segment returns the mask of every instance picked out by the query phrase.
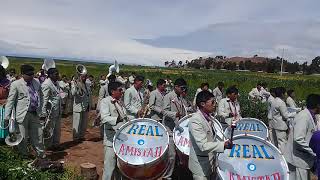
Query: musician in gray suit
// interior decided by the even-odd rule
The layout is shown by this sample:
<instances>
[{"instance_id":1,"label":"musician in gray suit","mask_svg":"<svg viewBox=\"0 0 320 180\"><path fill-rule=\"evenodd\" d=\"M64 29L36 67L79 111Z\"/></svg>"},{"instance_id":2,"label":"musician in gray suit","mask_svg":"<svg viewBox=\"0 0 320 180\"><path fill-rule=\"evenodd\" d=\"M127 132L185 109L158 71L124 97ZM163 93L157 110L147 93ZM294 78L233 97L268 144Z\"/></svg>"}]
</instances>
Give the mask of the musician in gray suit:
<instances>
[{"instance_id":1,"label":"musician in gray suit","mask_svg":"<svg viewBox=\"0 0 320 180\"><path fill-rule=\"evenodd\" d=\"M316 129L315 115L320 113L320 95L316 94L310 94L307 98L306 104L307 108L297 114L293 122L293 127L290 129L289 136L284 155L286 159L289 164L290 176L290 180L311 180L310 169L313 167L316 154L312 150L309 146L310 140L313 134Z\"/></svg>"},{"instance_id":2,"label":"musician in gray suit","mask_svg":"<svg viewBox=\"0 0 320 180\"><path fill-rule=\"evenodd\" d=\"M179 120L187 114L185 104L186 102L182 96L182 93L187 91L187 85L186 81L182 78L178 78L174 83L174 88L171 92L164 96L164 104L163 108L164 112L164 116L163 123L169 133L169 161L169 166L167 169L163 178L166 179L172 179L173 169L174 171L175 165L175 148L173 140L173 130L174 128L177 124Z\"/></svg>"},{"instance_id":3,"label":"musician in gray suit","mask_svg":"<svg viewBox=\"0 0 320 180\"><path fill-rule=\"evenodd\" d=\"M48 110L51 111L50 114L49 121L50 119L48 126L53 128L53 133L51 138L49 138L47 144L46 144L49 149L57 149L60 142L61 130L61 125L62 105L62 101L61 95L63 92L59 85L58 81L59 79L59 73L57 69L55 68L51 68L47 71L48 77L41 85L43 97L43 104L42 109L41 120L45 120L49 114L48 115ZM48 104L48 102L50 103L52 104Z\"/></svg>"},{"instance_id":4,"label":"musician in gray suit","mask_svg":"<svg viewBox=\"0 0 320 180\"><path fill-rule=\"evenodd\" d=\"M18 146L19 151L22 155L27 156L28 154L27 142L29 139L31 143L39 158L44 158L45 156L43 140L43 136L42 125L39 120L41 111L42 100L40 83L34 77L34 68L29 65L21 65L22 78L13 82L12 82L7 100L5 115L5 120L8 121L11 117L11 113L15 113L15 119L17 123L20 132L24 139Z\"/></svg>"},{"instance_id":5,"label":"musician in gray suit","mask_svg":"<svg viewBox=\"0 0 320 180\"><path fill-rule=\"evenodd\" d=\"M284 152L285 145L287 141L287 132L288 128L287 121L290 118L295 116L296 114L295 112L289 113L286 106L285 102L283 101L284 95L286 91L283 87L276 87L275 92L276 97L271 103L271 112L272 120L270 121L270 125L272 128L272 134L275 145L279 148L281 152Z\"/></svg>"},{"instance_id":6,"label":"musician in gray suit","mask_svg":"<svg viewBox=\"0 0 320 180\"><path fill-rule=\"evenodd\" d=\"M74 98L73 109L73 139L77 141L81 141L84 140L84 136L87 128L88 118L88 114L91 108L91 91L89 86L86 82L87 75L85 74L81 74L78 79L73 82L71 86L71 94L72 94Z\"/></svg>"},{"instance_id":7,"label":"musician in gray suit","mask_svg":"<svg viewBox=\"0 0 320 180\"><path fill-rule=\"evenodd\" d=\"M127 113L129 120L131 120L135 118L141 117L144 111L143 104L143 94L141 91L142 85L143 87L144 77L140 75L139 75L135 77L133 86L132 86L125 91L124 98L124 103Z\"/></svg>"},{"instance_id":8,"label":"musician in gray suit","mask_svg":"<svg viewBox=\"0 0 320 180\"><path fill-rule=\"evenodd\" d=\"M212 92L215 97L217 103L219 103L221 99L223 99L225 95L224 92L224 88L223 90L224 86L224 83L222 82L218 82L217 87L215 89L214 88Z\"/></svg>"},{"instance_id":9,"label":"musician in gray suit","mask_svg":"<svg viewBox=\"0 0 320 180\"><path fill-rule=\"evenodd\" d=\"M152 91L150 94L149 102L149 106L151 111L150 114L150 118L158 121L162 122L163 116L164 111L163 108L164 101L163 101L165 94L166 83L164 79L159 79L157 82L157 89Z\"/></svg>"},{"instance_id":10,"label":"musician in gray suit","mask_svg":"<svg viewBox=\"0 0 320 180\"><path fill-rule=\"evenodd\" d=\"M190 149L189 162L188 166L193 175L193 180L212 180L216 178L217 174L216 169L216 165L217 153L222 153L225 148L231 148L233 143L229 140L225 140L222 127L218 120L210 115L215 111L215 105L216 103L213 94L207 91L202 91L197 95L196 99L196 103L199 109L189 120L189 128L191 145Z\"/></svg>"},{"instance_id":11,"label":"musician in gray suit","mask_svg":"<svg viewBox=\"0 0 320 180\"><path fill-rule=\"evenodd\" d=\"M120 179L120 172L116 168L116 156L113 149L113 139L116 132L121 125L128 120L125 112L126 110L121 102L121 98L123 93L122 85L120 82L111 82L108 87L108 91L111 96L109 96L101 100L101 115L102 123L104 126L104 164L103 180L111 180L113 174L115 179Z\"/></svg>"}]
</instances>

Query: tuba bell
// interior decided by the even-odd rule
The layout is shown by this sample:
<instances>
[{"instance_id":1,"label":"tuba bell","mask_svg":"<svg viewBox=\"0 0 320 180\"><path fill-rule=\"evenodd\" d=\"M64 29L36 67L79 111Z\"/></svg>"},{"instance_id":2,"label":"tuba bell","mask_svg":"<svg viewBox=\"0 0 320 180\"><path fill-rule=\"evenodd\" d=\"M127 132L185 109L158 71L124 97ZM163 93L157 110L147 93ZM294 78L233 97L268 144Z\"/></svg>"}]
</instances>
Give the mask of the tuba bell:
<instances>
[{"instance_id":1,"label":"tuba bell","mask_svg":"<svg viewBox=\"0 0 320 180\"><path fill-rule=\"evenodd\" d=\"M44 59L44 64L43 62L42 68L46 71L47 71L51 68L56 68L55 61L53 59L49 58L50 59Z\"/></svg>"},{"instance_id":2,"label":"tuba bell","mask_svg":"<svg viewBox=\"0 0 320 180\"><path fill-rule=\"evenodd\" d=\"M87 70L85 66L81 64L77 64L76 67L76 72L81 75L86 75L87 74Z\"/></svg>"},{"instance_id":3,"label":"tuba bell","mask_svg":"<svg viewBox=\"0 0 320 180\"><path fill-rule=\"evenodd\" d=\"M9 64L9 61L7 57L5 56L1 56L0 59L0 64L4 69L8 68Z\"/></svg>"},{"instance_id":4,"label":"tuba bell","mask_svg":"<svg viewBox=\"0 0 320 180\"><path fill-rule=\"evenodd\" d=\"M16 126L15 122L16 124L15 117L15 113L13 110L13 114L12 112L11 117L9 121L9 133L7 137L5 139L5 143L9 146L15 146L19 144L20 144L23 139L22 135L20 133L16 132L16 127L14 126Z\"/></svg>"},{"instance_id":5,"label":"tuba bell","mask_svg":"<svg viewBox=\"0 0 320 180\"><path fill-rule=\"evenodd\" d=\"M116 59L114 63L114 64L109 67L109 74L106 76L108 77L114 72L119 73L120 70L119 65Z\"/></svg>"}]
</instances>

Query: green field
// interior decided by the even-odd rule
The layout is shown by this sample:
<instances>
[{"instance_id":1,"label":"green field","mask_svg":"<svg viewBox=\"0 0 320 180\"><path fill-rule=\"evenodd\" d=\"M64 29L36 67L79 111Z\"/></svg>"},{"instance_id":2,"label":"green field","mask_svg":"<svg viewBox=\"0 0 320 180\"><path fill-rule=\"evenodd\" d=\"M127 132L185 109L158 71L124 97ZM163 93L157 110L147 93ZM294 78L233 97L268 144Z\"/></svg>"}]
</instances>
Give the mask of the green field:
<instances>
[{"instance_id":1,"label":"green field","mask_svg":"<svg viewBox=\"0 0 320 180\"><path fill-rule=\"evenodd\" d=\"M219 70L209 70L203 69L199 70L193 69L180 69L156 67L132 66L122 65L120 67L120 72L126 74L131 74L132 71L142 75L151 80L155 83L158 78L165 78L168 76L173 80L179 77L183 77L187 80L189 87L189 97L191 98L200 84L203 82L208 82L213 89L218 81L223 81L227 87L231 85L237 85L240 91L241 95L246 96L249 91L254 87L255 87L257 82L262 81L268 83L269 87L283 86L288 89L294 89L298 100L303 100L309 93L320 93L320 76L304 75L299 75L285 74L281 76L278 74L261 73L253 72L235 72ZM93 75L97 82L101 74L108 74L108 68L110 64L96 63L89 63L66 61L56 61L56 64L61 74L64 74L70 77L75 74L75 66L79 63L83 64L88 68L88 73ZM43 62L43 59L21 58L9 57L10 63L9 68L15 68L19 73L19 66L24 63L33 65L36 69L40 69Z\"/></svg>"}]
</instances>

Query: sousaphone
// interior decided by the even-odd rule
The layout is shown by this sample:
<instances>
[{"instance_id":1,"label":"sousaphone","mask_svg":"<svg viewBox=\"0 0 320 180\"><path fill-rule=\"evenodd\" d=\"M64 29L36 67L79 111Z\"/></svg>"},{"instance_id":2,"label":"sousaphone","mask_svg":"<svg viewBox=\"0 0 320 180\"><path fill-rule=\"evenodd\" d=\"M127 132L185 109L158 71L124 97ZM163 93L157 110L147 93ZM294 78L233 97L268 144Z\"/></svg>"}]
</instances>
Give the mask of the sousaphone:
<instances>
[{"instance_id":1,"label":"sousaphone","mask_svg":"<svg viewBox=\"0 0 320 180\"><path fill-rule=\"evenodd\" d=\"M7 57L5 56L0 56L0 64L4 69L8 68L9 64L9 61Z\"/></svg>"},{"instance_id":2,"label":"sousaphone","mask_svg":"<svg viewBox=\"0 0 320 180\"><path fill-rule=\"evenodd\" d=\"M119 73L120 70L119 65L117 61L118 60L115 60L113 66L112 64L109 68L109 74L106 76L108 77L114 72Z\"/></svg>"},{"instance_id":3,"label":"sousaphone","mask_svg":"<svg viewBox=\"0 0 320 180\"><path fill-rule=\"evenodd\" d=\"M43 70L47 71L51 68L56 68L55 61L53 59L49 58L48 59L44 59L44 64L43 62L42 69L45 69Z\"/></svg>"}]
</instances>

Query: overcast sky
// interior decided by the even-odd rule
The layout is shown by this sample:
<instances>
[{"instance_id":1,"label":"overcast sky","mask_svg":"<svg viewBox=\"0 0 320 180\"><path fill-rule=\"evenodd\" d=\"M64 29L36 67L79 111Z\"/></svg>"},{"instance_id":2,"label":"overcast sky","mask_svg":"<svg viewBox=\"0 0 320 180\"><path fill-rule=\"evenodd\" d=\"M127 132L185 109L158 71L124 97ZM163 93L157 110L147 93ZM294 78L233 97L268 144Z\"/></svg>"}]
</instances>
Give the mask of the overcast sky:
<instances>
[{"instance_id":1,"label":"overcast sky","mask_svg":"<svg viewBox=\"0 0 320 180\"><path fill-rule=\"evenodd\" d=\"M1 0L0 23L0 54L7 55L26 55L62 57L108 61L116 59L121 63L128 63L150 65L163 65L164 59L175 59L179 60L194 58L200 56L217 55L236 56L234 55L251 56L257 53L263 56L281 56L282 48L286 48L285 57L291 60L310 60L315 56L320 54L320 13L318 9L320 4L320 0L192 0L117 0L113 1L101 0ZM170 40L157 42L164 38ZM150 41L140 41L146 38ZM254 39L249 35L254 34ZM183 43L188 42L188 47ZM271 27L275 25L275 31ZM259 43L256 48L257 40ZM207 36L210 41L206 40Z\"/></svg>"}]
</instances>

